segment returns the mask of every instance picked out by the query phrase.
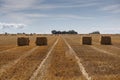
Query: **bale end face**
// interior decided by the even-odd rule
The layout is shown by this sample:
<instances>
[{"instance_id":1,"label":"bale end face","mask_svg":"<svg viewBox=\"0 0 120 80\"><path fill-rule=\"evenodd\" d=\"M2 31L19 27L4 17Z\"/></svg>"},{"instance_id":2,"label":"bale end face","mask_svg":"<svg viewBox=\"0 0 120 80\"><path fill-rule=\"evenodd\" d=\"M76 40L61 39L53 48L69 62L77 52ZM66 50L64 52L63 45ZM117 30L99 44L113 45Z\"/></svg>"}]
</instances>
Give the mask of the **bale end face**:
<instances>
[{"instance_id":1,"label":"bale end face","mask_svg":"<svg viewBox=\"0 0 120 80\"><path fill-rule=\"evenodd\" d=\"M102 45L111 45L112 44L111 41L111 37L109 36L101 36L101 41L100 41Z\"/></svg>"},{"instance_id":2,"label":"bale end face","mask_svg":"<svg viewBox=\"0 0 120 80\"><path fill-rule=\"evenodd\" d=\"M29 45L30 40L28 39L30 38L21 37L17 39L17 45L20 46L24 46Z\"/></svg>"},{"instance_id":3,"label":"bale end face","mask_svg":"<svg viewBox=\"0 0 120 80\"><path fill-rule=\"evenodd\" d=\"M47 45L47 38L45 37L37 37L36 40L36 42L35 42L37 46L40 46Z\"/></svg>"},{"instance_id":4,"label":"bale end face","mask_svg":"<svg viewBox=\"0 0 120 80\"><path fill-rule=\"evenodd\" d=\"M82 44L85 45L91 45L92 43L92 38L90 37L82 37Z\"/></svg>"}]
</instances>

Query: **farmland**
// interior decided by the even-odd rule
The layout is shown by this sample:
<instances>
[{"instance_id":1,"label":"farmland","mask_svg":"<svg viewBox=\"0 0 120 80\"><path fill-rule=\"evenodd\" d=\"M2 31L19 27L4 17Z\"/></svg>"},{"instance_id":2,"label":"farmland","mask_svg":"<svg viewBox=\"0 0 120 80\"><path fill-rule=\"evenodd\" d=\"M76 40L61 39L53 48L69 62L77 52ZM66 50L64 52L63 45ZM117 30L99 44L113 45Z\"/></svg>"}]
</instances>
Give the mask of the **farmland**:
<instances>
[{"instance_id":1,"label":"farmland","mask_svg":"<svg viewBox=\"0 0 120 80\"><path fill-rule=\"evenodd\" d=\"M101 45L100 42L100 36L102 35L95 35L82 34L78 35L35 35L31 36L19 35L13 35L15 36L9 35L0 35L0 80L120 80L120 35L112 35L114 34L108 35L107 33L107 36L111 36L112 41L112 45ZM20 37L29 37L30 41L30 45L28 46L17 46L17 38ZM35 43L36 37L46 37L48 41L48 45L42 46L36 46ZM92 38L92 45L82 45L82 36L91 36Z\"/></svg>"}]
</instances>

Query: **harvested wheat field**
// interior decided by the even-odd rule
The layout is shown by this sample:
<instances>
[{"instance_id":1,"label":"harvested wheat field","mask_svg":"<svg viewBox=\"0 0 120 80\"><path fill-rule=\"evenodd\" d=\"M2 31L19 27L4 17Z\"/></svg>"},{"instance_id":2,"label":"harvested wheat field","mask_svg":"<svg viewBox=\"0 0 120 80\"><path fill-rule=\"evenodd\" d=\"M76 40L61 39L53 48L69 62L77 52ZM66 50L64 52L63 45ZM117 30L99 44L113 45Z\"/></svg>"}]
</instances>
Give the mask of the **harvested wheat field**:
<instances>
[{"instance_id":1,"label":"harvested wheat field","mask_svg":"<svg viewBox=\"0 0 120 80\"><path fill-rule=\"evenodd\" d=\"M15 36L10 35L4 36L6 35L1 35L0 38L0 80L120 80L120 35L89 35L85 34L87 35L31 35L33 36L27 35L13 35ZM17 38L22 37L29 38L29 41L30 39L29 45L22 46L18 46L17 43ZM110 36L111 38L111 45L102 45L100 42L101 36ZM35 44L37 36L38 37L45 37L47 40L47 45L44 45L38 46ZM83 45L82 42L82 37L85 37L83 36L88 36L92 37L92 40L91 45Z\"/></svg>"}]
</instances>

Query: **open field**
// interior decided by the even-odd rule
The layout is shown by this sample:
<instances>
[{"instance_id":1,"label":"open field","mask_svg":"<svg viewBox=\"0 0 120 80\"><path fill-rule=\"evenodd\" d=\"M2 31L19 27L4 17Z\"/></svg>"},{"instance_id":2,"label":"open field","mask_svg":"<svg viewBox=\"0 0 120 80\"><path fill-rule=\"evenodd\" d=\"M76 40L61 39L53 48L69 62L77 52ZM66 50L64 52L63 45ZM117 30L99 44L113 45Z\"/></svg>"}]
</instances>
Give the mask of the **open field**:
<instances>
[{"instance_id":1,"label":"open field","mask_svg":"<svg viewBox=\"0 0 120 80\"><path fill-rule=\"evenodd\" d=\"M120 80L120 35L109 35L112 39L112 45L101 45L100 42L100 36L102 35L85 35L81 34L83 35L35 35L31 36L19 35L10 36L12 35L3 36L5 35L0 35L0 80ZM17 38L22 36L25 37L29 37L30 41L30 45L28 46L17 46ZM36 37L47 37L48 42L48 46L36 46L35 43ZM92 38L92 45L82 45L82 36L91 36Z\"/></svg>"}]
</instances>

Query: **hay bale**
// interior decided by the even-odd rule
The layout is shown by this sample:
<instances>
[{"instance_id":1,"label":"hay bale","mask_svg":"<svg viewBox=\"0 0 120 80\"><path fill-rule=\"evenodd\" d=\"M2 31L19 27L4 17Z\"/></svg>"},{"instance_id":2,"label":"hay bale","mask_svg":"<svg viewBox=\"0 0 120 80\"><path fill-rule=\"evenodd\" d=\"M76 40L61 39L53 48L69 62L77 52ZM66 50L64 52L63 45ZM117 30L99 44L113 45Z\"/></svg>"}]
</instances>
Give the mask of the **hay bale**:
<instances>
[{"instance_id":1,"label":"hay bale","mask_svg":"<svg viewBox=\"0 0 120 80\"><path fill-rule=\"evenodd\" d=\"M82 37L82 44L89 45L93 44L92 43L92 38L90 37Z\"/></svg>"},{"instance_id":2,"label":"hay bale","mask_svg":"<svg viewBox=\"0 0 120 80\"><path fill-rule=\"evenodd\" d=\"M47 45L47 38L45 37L37 37L36 40L36 42L35 42L37 46Z\"/></svg>"},{"instance_id":3,"label":"hay bale","mask_svg":"<svg viewBox=\"0 0 120 80\"><path fill-rule=\"evenodd\" d=\"M109 36L101 36L101 40L100 41L102 45L111 45L112 44L111 41L111 37Z\"/></svg>"},{"instance_id":4,"label":"hay bale","mask_svg":"<svg viewBox=\"0 0 120 80\"><path fill-rule=\"evenodd\" d=\"M20 37L17 39L17 44L18 46L22 46L29 45L30 40L28 39L30 38Z\"/></svg>"}]
</instances>

